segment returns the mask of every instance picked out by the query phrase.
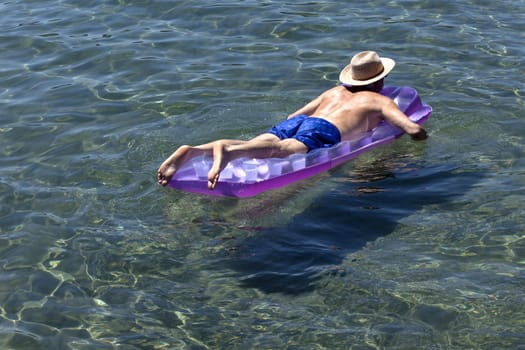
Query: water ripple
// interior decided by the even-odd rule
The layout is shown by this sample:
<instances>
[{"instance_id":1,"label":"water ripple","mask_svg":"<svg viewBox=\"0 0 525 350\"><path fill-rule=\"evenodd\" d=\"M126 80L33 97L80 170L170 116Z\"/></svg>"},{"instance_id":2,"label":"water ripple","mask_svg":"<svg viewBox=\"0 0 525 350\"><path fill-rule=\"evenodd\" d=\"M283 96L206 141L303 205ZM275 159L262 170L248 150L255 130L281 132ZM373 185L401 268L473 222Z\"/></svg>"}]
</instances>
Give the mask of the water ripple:
<instances>
[{"instance_id":1,"label":"water ripple","mask_svg":"<svg viewBox=\"0 0 525 350\"><path fill-rule=\"evenodd\" d=\"M523 236L523 81L523 1L421 1L374 1L356 6L333 1L314 2L114 1L4 2L0 6L4 13L0 46L0 101L2 105L0 132L0 340L2 348L148 349L189 348L330 348L367 347L397 349L424 348L512 348L523 344L521 300L525 246ZM336 84L339 72L354 52L371 48L396 59L398 65L388 79L390 84L415 86L434 112L427 125L431 138L419 144L404 138L308 181L247 200L209 198L157 188L154 177L157 166L177 145L219 138L249 138L267 129L323 90Z\"/></svg>"}]
</instances>

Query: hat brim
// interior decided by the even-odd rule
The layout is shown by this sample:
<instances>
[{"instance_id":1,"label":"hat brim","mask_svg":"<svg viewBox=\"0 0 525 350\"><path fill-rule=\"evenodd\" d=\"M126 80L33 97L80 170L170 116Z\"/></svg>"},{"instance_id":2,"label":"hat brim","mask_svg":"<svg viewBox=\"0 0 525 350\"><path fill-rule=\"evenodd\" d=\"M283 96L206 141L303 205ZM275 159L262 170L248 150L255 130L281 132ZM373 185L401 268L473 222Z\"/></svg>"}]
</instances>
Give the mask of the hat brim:
<instances>
[{"instance_id":1,"label":"hat brim","mask_svg":"<svg viewBox=\"0 0 525 350\"><path fill-rule=\"evenodd\" d=\"M395 65L395 61L392 59L384 57L380 57L384 68L382 72L378 75L370 79L366 80L356 80L352 79L351 68L351 64L347 65L341 72L339 76L339 80L345 85L358 86L362 86L371 84L383 78L391 72Z\"/></svg>"}]
</instances>

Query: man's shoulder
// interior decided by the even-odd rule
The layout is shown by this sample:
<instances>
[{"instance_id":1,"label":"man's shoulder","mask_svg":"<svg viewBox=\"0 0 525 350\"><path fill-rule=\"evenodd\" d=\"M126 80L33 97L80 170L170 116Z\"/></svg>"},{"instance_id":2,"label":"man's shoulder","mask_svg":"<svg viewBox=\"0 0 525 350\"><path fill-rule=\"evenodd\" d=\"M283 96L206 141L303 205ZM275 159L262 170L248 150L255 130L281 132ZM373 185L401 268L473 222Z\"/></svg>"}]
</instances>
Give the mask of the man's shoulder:
<instances>
[{"instance_id":1,"label":"man's shoulder","mask_svg":"<svg viewBox=\"0 0 525 350\"><path fill-rule=\"evenodd\" d=\"M344 85L340 85L335 87L334 87L327 90L321 95L323 98L344 100L348 102L355 103L375 103L377 104L382 103L386 103L391 100L390 98L373 91L362 91L352 92L348 90Z\"/></svg>"},{"instance_id":2,"label":"man's shoulder","mask_svg":"<svg viewBox=\"0 0 525 350\"><path fill-rule=\"evenodd\" d=\"M359 91L352 91L348 88L343 85L339 85L334 87L333 87L325 91L324 94L332 94L336 93L339 94L343 94L347 96L354 96L375 97L380 97L378 96L385 97L377 92L365 90Z\"/></svg>"},{"instance_id":3,"label":"man's shoulder","mask_svg":"<svg viewBox=\"0 0 525 350\"><path fill-rule=\"evenodd\" d=\"M326 90L325 90L323 94L325 94L337 92L341 92L347 89L344 86L340 85L333 87Z\"/></svg>"},{"instance_id":4,"label":"man's shoulder","mask_svg":"<svg viewBox=\"0 0 525 350\"><path fill-rule=\"evenodd\" d=\"M385 101L391 100L390 98L381 94L377 92L371 91L361 91L354 93L354 97L367 100L382 101L387 102Z\"/></svg>"}]
</instances>

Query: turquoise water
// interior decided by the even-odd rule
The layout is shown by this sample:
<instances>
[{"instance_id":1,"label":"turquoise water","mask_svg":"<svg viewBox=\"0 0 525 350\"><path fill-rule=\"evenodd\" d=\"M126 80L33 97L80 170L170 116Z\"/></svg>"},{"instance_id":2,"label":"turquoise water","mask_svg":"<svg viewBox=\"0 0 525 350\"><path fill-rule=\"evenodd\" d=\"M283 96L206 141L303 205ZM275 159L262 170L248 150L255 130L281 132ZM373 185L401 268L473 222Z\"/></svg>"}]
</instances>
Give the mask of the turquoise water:
<instances>
[{"instance_id":1,"label":"turquoise water","mask_svg":"<svg viewBox=\"0 0 525 350\"><path fill-rule=\"evenodd\" d=\"M525 1L369 1L365 2L189 1L3 1L0 48L0 334L1 349L520 349L525 341L525 224L523 204L525 198L524 79ZM248 138L261 132L337 82L338 72L355 52L371 48L398 62L386 83L414 86L435 111L426 124L430 139L416 143L405 137L368 153L332 171L284 189L241 200L206 197L158 187L155 176L159 163L181 144L196 144L219 138Z\"/></svg>"}]
</instances>

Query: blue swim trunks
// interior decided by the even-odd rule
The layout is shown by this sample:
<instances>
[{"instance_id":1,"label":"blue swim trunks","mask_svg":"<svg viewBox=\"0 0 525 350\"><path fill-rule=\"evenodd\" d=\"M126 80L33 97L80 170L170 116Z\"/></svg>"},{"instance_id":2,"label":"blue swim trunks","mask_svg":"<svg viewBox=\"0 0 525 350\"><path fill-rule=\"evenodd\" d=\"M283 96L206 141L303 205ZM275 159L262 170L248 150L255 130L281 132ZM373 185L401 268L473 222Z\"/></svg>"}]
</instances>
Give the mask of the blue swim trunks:
<instances>
[{"instance_id":1,"label":"blue swim trunks","mask_svg":"<svg viewBox=\"0 0 525 350\"><path fill-rule=\"evenodd\" d=\"M277 136L279 139L294 138L303 143L308 147L309 151L319 148L324 148L333 146L341 141L341 136L339 130L331 123L323 119L309 116L302 114L286 120L274 126L269 130L267 132Z\"/></svg>"}]
</instances>

